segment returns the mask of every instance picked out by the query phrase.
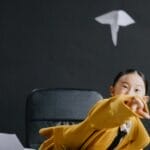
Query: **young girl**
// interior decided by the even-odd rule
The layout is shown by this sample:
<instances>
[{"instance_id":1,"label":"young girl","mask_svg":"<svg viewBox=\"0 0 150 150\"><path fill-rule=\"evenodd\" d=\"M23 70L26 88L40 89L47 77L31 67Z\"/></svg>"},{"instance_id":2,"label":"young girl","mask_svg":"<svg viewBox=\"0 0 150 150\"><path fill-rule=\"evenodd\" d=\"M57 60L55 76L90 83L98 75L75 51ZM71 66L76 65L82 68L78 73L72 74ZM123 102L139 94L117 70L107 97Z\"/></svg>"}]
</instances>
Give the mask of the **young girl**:
<instances>
[{"instance_id":1,"label":"young girl","mask_svg":"<svg viewBox=\"0 0 150 150\"><path fill-rule=\"evenodd\" d=\"M124 72L120 72L116 77L113 84L110 88L111 94L110 98L98 101L90 111L84 121L78 124L74 125L65 125L47 128L43 128L39 131L41 135L48 137L40 146L39 150L100 150L141 150L149 144L150 140L149 136L146 130L140 120L140 118L145 118L150 119L150 117L147 105L148 98L147 94L148 88L147 82L143 74L139 71L130 69Z\"/></svg>"}]
</instances>

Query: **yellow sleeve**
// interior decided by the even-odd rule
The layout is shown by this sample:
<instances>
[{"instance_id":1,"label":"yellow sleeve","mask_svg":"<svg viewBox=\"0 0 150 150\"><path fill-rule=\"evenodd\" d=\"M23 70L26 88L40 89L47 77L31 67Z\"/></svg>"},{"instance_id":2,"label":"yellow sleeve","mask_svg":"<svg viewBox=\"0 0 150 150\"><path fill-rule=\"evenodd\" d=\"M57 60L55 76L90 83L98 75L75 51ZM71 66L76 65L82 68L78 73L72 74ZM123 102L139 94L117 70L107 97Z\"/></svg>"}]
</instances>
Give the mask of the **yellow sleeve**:
<instances>
[{"instance_id":1,"label":"yellow sleeve","mask_svg":"<svg viewBox=\"0 0 150 150\"><path fill-rule=\"evenodd\" d=\"M40 129L39 133L43 136L47 137L47 140L46 140L40 145L39 150L64 150L65 148L62 141L63 137L62 133L63 134L66 133L62 131L68 126L55 126L57 127L52 127L44 128Z\"/></svg>"},{"instance_id":2,"label":"yellow sleeve","mask_svg":"<svg viewBox=\"0 0 150 150\"><path fill-rule=\"evenodd\" d=\"M130 110L130 108L125 105L124 101L125 101L131 98L131 96L125 96L121 95L123 96L117 96L109 98L110 99L101 100L97 103L94 106L90 111L88 115L85 120L80 123L76 125L66 126L66 125L54 127L44 128L40 130L40 134L47 137L48 139L44 142L42 144L39 150L62 150L66 148L70 148L71 150L75 150L80 148L80 146L84 143L86 139L90 137L95 130L98 130L106 128L110 128L118 126L122 124L132 116L137 116L137 114L136 114Z\"/></svg>"},{"instance_id":3,"label":"yellow sleeve","mask_svg":"<svg viewBox=\"0 0 150 150\"><path fill-rule=\"evenodd\" d=\"M91 125L92 126L96 129L110 128L118 126L122 124L132 116L140 117L140 116L132 111L131 110L125 103L125 101L127 101L134 97L133 96L123 95L117 95L119 96L115 96L108 99L103 100L97 103L91 110L88 115L89 121Z\"/></svg>"},{"instance_id":4,"label":"yellow sleeve","mask_svg":"<svg viewBox=\"0 0 150 150\"><path fill-rule=\"evenodd\" d=\"M53 127L45 128L40 129L39 133L43 136L46 136L48 139L43 142L40 147L39 150L65 150L66 148L68 149L75 150L80 149L80 147L84 142L95 130L96 129L91 128L87 122L86 120L78 124L74 125L69 125L71 126L66 125Z\"/></svg>"}]
</instances>

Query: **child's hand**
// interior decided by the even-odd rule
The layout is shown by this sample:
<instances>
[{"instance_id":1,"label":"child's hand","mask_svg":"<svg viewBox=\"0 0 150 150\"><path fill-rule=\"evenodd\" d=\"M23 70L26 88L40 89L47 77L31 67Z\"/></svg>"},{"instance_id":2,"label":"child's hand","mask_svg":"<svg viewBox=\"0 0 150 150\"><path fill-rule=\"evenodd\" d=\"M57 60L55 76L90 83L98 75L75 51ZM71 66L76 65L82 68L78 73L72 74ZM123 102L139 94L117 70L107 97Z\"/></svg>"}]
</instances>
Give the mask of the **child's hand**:
<instances>
[{"instance_id":1,"label":"child's hand","mask_svg":"<svg viewBox=\"0 0 150 150\"><path fill-rule=\"evenodd\" d=\"M144 102L143 101L145 101L145 104L148 100L148 98L146 95L145 98L144 96L142 101L142 98L138 97L134 97L129 100L125 102L126 105L131 108L132 111L138 114L144 118L149 119L150 119L150 116L148 112L146 111Z\"/></svg>"}]
</instances>

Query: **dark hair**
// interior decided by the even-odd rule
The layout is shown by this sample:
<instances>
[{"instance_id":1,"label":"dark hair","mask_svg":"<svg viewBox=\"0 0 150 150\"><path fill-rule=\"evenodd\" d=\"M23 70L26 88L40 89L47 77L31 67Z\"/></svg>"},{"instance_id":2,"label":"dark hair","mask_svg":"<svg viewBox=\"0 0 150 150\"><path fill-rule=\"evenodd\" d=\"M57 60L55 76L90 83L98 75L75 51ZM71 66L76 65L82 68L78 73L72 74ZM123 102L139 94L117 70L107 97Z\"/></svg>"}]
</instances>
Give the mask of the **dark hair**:
<instances>
[{"instance_id":1,"label":"dark hair","mask_svg":"<svg viewBox=\"0 0 150 150\"><path fill-rule=\"evenodd\" d=\"M135 69L128 69L123 72L119 72L116 77L115 77L113 82L113 86L115 86L115 85L120 78L124 75L133 73L137 73L143 80L145 84L145 93L147 96L148 92L148 83L147 79L146 79L144 74L141 72Z\"/></svg>"}]
</instances>

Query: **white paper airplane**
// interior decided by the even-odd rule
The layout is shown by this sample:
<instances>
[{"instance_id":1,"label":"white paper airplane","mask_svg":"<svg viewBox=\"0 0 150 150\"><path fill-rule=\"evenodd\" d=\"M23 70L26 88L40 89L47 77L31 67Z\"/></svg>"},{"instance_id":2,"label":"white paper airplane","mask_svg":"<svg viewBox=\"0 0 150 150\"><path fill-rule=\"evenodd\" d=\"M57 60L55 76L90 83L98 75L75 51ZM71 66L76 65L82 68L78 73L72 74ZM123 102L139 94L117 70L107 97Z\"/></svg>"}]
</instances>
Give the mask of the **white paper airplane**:
<instances>
[{"instance_id":1,"label":"white paper airplane","mask_svg":"<svg viewBox=\"0 0 150 150\"><path fill-rule=\"evenodd\" d=\"M112 39L113 42L116 47L117 44L117 40L118 36L119 26L127 26L136 22L124 11L122 10L115 10L113 11L112 11L102 15L95 18L96 21L102 24L109 24L111 29Z\"/></svg>"}]
</instances>

